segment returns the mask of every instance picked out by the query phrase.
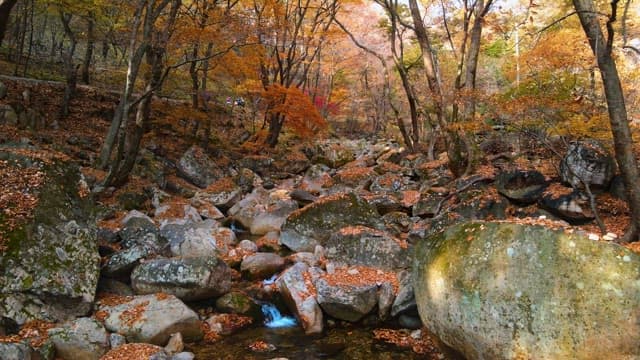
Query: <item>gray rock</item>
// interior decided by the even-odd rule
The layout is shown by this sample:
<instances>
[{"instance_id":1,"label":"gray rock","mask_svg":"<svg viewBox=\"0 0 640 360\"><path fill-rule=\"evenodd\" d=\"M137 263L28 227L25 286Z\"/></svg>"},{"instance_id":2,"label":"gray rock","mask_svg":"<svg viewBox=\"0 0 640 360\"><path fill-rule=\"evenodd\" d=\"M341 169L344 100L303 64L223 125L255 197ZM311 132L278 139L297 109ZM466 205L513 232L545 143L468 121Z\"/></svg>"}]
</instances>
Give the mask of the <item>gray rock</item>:
<instances>
[{"instance_id":1,"label":"gray rock","mask_svg":"<svg viewBox=\"0 0 640 360\"><path fill-rule=\"evenodd\" d=\"M398 293L395 298L395 299L391 308L391 315L395 317L399 314L416 314L417 307L414 292L413 286L412 275L408 272L405 271L400 273L398 277L400 281Z\"/></svg>"},{"instance_id":2,"label":"gray rock","mask_svg":"<svg viewBox=\"0 0 640 360\"><path fill-rule=\"evenodd\" d=\"M225 255L228 251L228 245L223 241L218 241L216 234L219 225L213 220L207 220L196 223L188 222L181 224L175 223L162 226L160 232L162 236L168 239L172 256L182 256L186 257L201 256L214 256Z\"/></svg>"},{"instance_id":3,"label":"gray rock","mask_svg":"<svg viewBox=\"0 0 640 360\"><path fill-rule=\"evenodd\" d=\"M102 275L110 277L128 277L131 273L131 272L140 261L156 253L154 250L145 245L134 245L134 246L116 253L109 258L102 268Z\"/></svg>"},{"instance_id":4,"label":"gray rock","mask_svg":"<svg viewBox=\"0 0 640 360\"><path fill-rule=\"evenodd\" d=\"M195 196L191 199L191 203L195 206L198 207L203 204L208 204L224 211L227 210L237 203L243 196L243 189L229 178L225 178L214 183L205 190L196 192Z\"/></svg>"},{"instance_id":5,"label":"gray rock","mask_svg":"<svg viewBox=\"0 0 640 360\"><path fill-rule=\"evenodd\" d=\"M49 336L55 347L57 357L67 360L98 360L109 350L109 336L102 324L93 318L80 318L61 328L55 328L48 331Z\"/></svg>"},{"instance_id":6,"label":"gray rock","mask_svg":"<svg viewBox=\"0 0 640 360\"><path fill-rule=\"evenodd\" d=\"M382 226L382 221L376 209L365 200L353 193L347 194L338 194L324 197L313 203L291 214L283 225L281 231L280 242L294 251L313 251L316 245L322 244L336 231L346 226L354 225L363 225L377 228Z\"/></svg>"},{"instance_id":7,"label":"gray rock","mask_svg":"<svg viewBox=\"0 0 640 360\"><path fill-rule=\"evenodd\" d=\"M167 241L159 235L159 231L156 225L147 217L131 216L124 224L123 228L118 232L123 248L130 248L139 245L144 245L158 253L164 250L167 244Z\"/></svg>"},{"instance_id":8,"label":"gray rock","mask_svg":"<svg viewBox=\"0 0 640 360\"><path fill-rule=\"evenodd\" d=\"M368 285L332 284L325 279L321 278L314 283L317 291L317 301L321 308L329 315L337 319L354 322L358 321L371 312L377 303L377 288L376 284Z\"/></svg>"},{"instance_id":9,"label":"gray rock","mask_svg":"<svg viewBox=\"0 0 640 360\"><path fill-rule=\"evenodd\" d=\"M5 124L11 126L17 126L18 124L18 116L14 108L9 105L4 105L0 106L0 123Z\"/></svg>"},{"instance_id":10,"label":"gray rock","mask_svg":"<svg viewBox=\"0 0 640 360\"><path fill-rule=\"evenodd\" d=\"M251 234L258 235L263 235L271 231L279 231L282 225L289 214L298 209L297 203L293 200L283 190L276 190L268 191L262 188L256 188L252 193L246 196L239 202L229 209L228 214L235 220L250 230Z\"/></svg>"},{"instance_id":11,"label":"gray rock","mask_svg":"<svg viewBox=\"0 0 640 360\"><path fill-rule=\"evenodd\" d=\"M110 345L112 349L116 348L127 343L127 342L126 338L122 335L117 333L112 333L110 334L109 335L109 339Z\"/></svg>"},{"instance_id":12,"label":"gray rock","mask_svg":"<svg viewBox=\"0 0 640 360\"><path fill-rule=\"evenodd\" d=\"M353 149L349 148L348 144L343 139L334 141L330 140L323 142L316 145L316 154L315 162L323 164L333 168L337 168L354 160L355 160L355 153Z\"/></svg>"},{"instance_id":13,"label":"gray rock","mask_svg":"<svg viewBox=\"0 0 640 360\"><path fill-rule=\"evenodd\" d=\"M284 300L288 307L296 317L307 334L317 334L322 332L323 326L323 316L322 311L316 300L315 296L311 295L314 292L309 287L305 281L305 273L309 272L309 267L303 263L296 263L282 274L277 281L277 286Z\"/></svg>"},{"instance_id":14,"label":"gray rock","mask_svg":"<svg viewBox=\"0 0 640 360\"><path fill-rule=\"evenodd\" d=\"M24 343L4 343L0 342L0 360L29 360L33 359L34 354L30 346Z\"/></svg>"},{"instance_id":15,"label":"gray rock","mask_svg":"<svg viewBox=\"0 0 640 360\"><path fill-rule=\"evenodd\" d=\"M255 253L244 258L241 264L241 273L250 279L264 279L270 277L284 268L285 264L285 259L274 253Z\"/></svg>"},{"instance_id":16,"label":"gray rock","mask_svg":"<svg viewBox=\"0 0 640 360\"><path fill-rule=\"evenodd\" d=\"M640 357L640 256L616 244L592 241L583 236L536 226L502 223L477 222L457 225L417 244L414 265L414 288L420 316L424 325L445 343L470 359L514 359L518 358L563 359L632 359Z\"/></svg>"},{"instance_id":17,"label":"gray rock","mask_svg":"<svg viewBox=\"0 0 640 360\"><path fill-rule=\"evenodd\" d=\"M392 306L394 302L396 296L394 288L392 284L388 282L385 282L380 285L378 292L378 317L382 320L388 319L390 312Z\"/></svg>"},{"instance_id":18,"label":"gray rock","mask_svg":"<svg viewBox=\"0 0 640 360\"><path fill-rule=\"evenodd\" d=\"M136 294L150 294L162 292L173 295L185 301L199 300L211 297L216 297L227 293L231 287L231 269L222 261L214 257L193 257L189 258L155 259L141 264L135 268L131 276L132 286Z\"/></svg>"},{"instance_id":19,"label":"gray rock","mask_svg":"<svg viewBox=\"0 0 640 360\"><path fill-rule=\"evenodd\" d=\"M258 251L258 247L256 243L250 240L244 240L240 241L239 245L238 243L238 248L242 249L242 250L250 253L254 253Z\"/></svg>"},{"instance_id":20,"label":"gray rock","mask_svg":"<svg viewBox=\"0 0 640 360\"><path fill-rule=\"evenodd\" d=\"M180 332L186 341L196 341L202 338L201 323L197 314L178 299L171 295L146 295L144 296L137 296L128 302L112 306L102 306L98 309L106 312L105 327L110 331L124 335L129 342L140 342L161 345L165 345L172 334Z\"/></svg>"},{"instance_id":21,"label":"gray rock","mask_svg":"<svg viewBox=\"0 0 640 360\"><path fill-rule=\"evenodd\" d=\"M600 143L593 141L587 142L578 142L570 144L566 154L560 164L559 172L563 182L570 184L575 188L583 188L582 180L586 182L594 189L606 189L616 172L616 164L614 159Z\"/></svg>"},{"instance_id":22,"label":"gray rock","mask_svg":"<svg viewBox=\"0 0 640 360\"><path fill-rule=\"evenodd\" d=\"M408 243L392 236L386 232L363 226L349 226L336 231L332 236L323 243L326 253L327 258L352 265L359 265L389 269L397 269L408 268L410 265L411 249Z\"/></svg>"},{"instance_id":23,"label":"gray rock","mask_svg":"<svg viewBox=\"0 0 640 360\"><path fill-rule=\"evenodd\" d=\"M181 353L174 354L171 358L171 360L194 360L196 355L190 352L179 352Z\"/></svg>"},{"instance_id":24,"label":"gray rock","mask_svg":"<svg viewBox=\"0 0 640 360\"><path fill-rule=\"evenodd\" d=\"M195 145L186 151L180 159L177 166L178 174L182 177L200 188L205 188L215 181L224 177L225 175L224 171L206 154L205 150Z\"/></svg>"},{"instance_id":25,"label":"gray rock","mask_svg":"<svg viewBox=\"0 0 640 360\"><path fill-rule=\"evenodd\" d=\"M63 321L87 314L93 302L98 281L100 258L96 243L96 231L89 219L94 205L88 197L80 197L79 193L81 177L77 165L61 160L53 160L45 164L37 159L19 155L3 149L0 153L0 160L6 160L10 171L29 168L42 172L42 183L37 192L25 189L25 197L30 191L37 202L31 219L2 236L13 241L6 242L7 249L0 253L0 317L11 319L20 325L33 318L54 321Z\"/></svg>"}]
</instances>

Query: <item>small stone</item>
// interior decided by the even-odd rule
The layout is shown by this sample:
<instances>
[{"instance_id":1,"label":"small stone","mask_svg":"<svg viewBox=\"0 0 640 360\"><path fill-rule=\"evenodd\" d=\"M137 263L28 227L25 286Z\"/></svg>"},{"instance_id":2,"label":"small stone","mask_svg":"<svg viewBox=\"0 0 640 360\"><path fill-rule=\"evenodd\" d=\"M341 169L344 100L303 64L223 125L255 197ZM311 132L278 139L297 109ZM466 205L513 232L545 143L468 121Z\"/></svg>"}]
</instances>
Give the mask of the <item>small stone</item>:
<instances>
[{"instance_id":1,"label":"small stone","mask_svg":"<svg viewBox=\"0 0 640 360\"><path fill-rule=\"evenodd\" d=\"M184 349L184 344L183 339L181 333L177 332L179 333L172 334L167 344L164 348L166 352L170 355L182 352Z\"/></svg>"},{"instance_id":2,"label":"small stone","mask_svg":"<svg viewBox=\"0 0 640 360\"><path fill-rule=\"evenodd\" d=\"M596 234L590 233L588 236L589 240L597 241L601 238Z\"/></svg>"},{"instance_id":3,"label":"small stone","mask_svg":"<svg viewBox=\"0 0 640 360\"><path fill-rule=\"evenodd\" d=\"M126 339L123 335L116 333L111 333L109 339L111 348L114 349L122 345L126 344Z\"/></svg>"}]
</instances>

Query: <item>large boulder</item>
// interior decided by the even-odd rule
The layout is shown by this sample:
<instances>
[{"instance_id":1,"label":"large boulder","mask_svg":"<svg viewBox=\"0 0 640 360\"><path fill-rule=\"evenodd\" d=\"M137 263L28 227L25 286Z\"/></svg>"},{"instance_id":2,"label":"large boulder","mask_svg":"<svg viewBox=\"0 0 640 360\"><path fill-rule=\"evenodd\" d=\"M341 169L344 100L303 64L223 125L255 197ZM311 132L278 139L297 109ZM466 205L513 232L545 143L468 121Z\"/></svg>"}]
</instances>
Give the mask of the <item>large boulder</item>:
<instances>
[{"instance_id":1,"label":"large boulder","mask_svg":"<svg viewBox=\"0 0 640 360\"><path fill-rule=\"evenodd\" d=\"M350 148L346 142L341 140L337 140L333 141L327 141L317 144L317 154L314 162L320 163L333 168L337 168L354 160L355 160L355 154L354 149Z\"/></svg>"},{"instance_id":2,"label":"large boulder","mask_svg":"<svg viewBox=\"0 0 640 360\"><path fill-rule=\"evenodd\" d=\"M616 244L592 241L584 236L546 228L508 223L477 222L458 224L417 244L413 270L415 295L420 316L425 326L445 343L460 352L468 359L640 359L640 256Z\"/></svg>"},{"instance_id":3,"label":"large boulder","mask_svg":"<svg viewBox=\"0 0 640 360\"><path fill-rule=\"evenodd\" d=\"M104 327L100 322L92 318L80 318L63 327L51 329L48 332L49 337L55 346L57 358L72 360L99 360L109 349L109 336Z\"/></svg>"},{"instance_id":4,"label":"large boulder","mask_svg":"<svg viewBox=\"0 0 640 360\"><path fill-rule=\"evenodd\" d=\"M578 142L570 144L566 154L560 164L559 172L562 180L575 188L582 188L585 181L591 187L606 190L615 174L616 168L615 160L602 145L593 141L589 142Z\"/></svg>"},{"instance_id":5,"label":"large boulder","mask_svg":"<svg viewBox=\"0 0 640 360\"><path fill-rule=\"evenodd\" d=\"M162 292L173 295L185 301L191 301L220 296L228 292L231 287L231 269L221 260L215 257L205 256L201 257L192 257L165 259L154 259L141 264L135 268L131 276L132 286L136 294L149 294Z\"/></svg>"},{"instance_id":6,"label":"large boulder","mask_svg":"<svg viewBox=\"0 0 640 360\"><path fill-rule=\"evenodd\" d=\"M130 297L120 304L100 306L98 313L104 316L104 323L107 330L124 335L129 342L141 342L164 346L172 334L180 332L185 341L196 341L202 338L201 322L197 314L174 296L163 294Z\"/></svg>"},{"instance_id":7,"label":"large boulder","mask_svg":"<svg viewBox=\"0 0 640 360\"><path fill-rule=\"evenodd\" d=\"M291 214L286 220L281 231L280 242L294 251L313 251L316 245L322 244L336 231L344 227L352 225L361 225L376 228L382 228L382 221L375 207L368 203L364 198L352 193L344 193L324 197Z\"/></svg>"},{"instance_id":8,"label":"large boulder","mask_svg":"<svg viewBox=\"0 0 640 360\"><path fill-rule=\"evenodd\" d=\"M378 288L376 284L355 284L332 282L324 278L320 278L314 283L317 291L317 301L321 308L329 315L337 319L353 322L358 321L373 310L378 301L378 296L377 292Z\"/></svg>"},{"instance_id":9,"label":"large boulder","mask_svg":"<svg viewBox=\"0 0 640 360\"><path fill-rule=\"evenodd\" d=\"M361 265L389 269L406 268L410 266L410 249L408 243L391 235L386 232L363 226L348 226L337 231L322 244L326 251L326 255L328 259L335 260L353 265Z\"/></svg>"},{"instance_id":10,"label":"large boulder","mask_svg":"<svg viewBox=\"0 0 640 360\"><path fill-rule=\"evenodd\" d=\"M298 209L298 203L291 199L286 191L280 190L276 190L268 191L262 188L256 188L252 193L246 196L229 210L228 214L255 235L263 235L271 231L279 231L282 225L289 214Z\"/></svg>"},{"instance_id":11,"label":"large boulder","mask_svg":"<svg viewBox=\"0 0 640 360\"><path fill-rule=\"evenodd\" d=\"M224 171L209 157L205 150L195 145L194 145L188 149L179 160L177 165L178 173L184 178L195 185L201 188L205 188L215 181L224 177L225 175Z\"/></svg>"},{"instance_id":12,"label":"large boulder","mask_svg":"<svg viewBox=\"0 0 640 360\"><path fill-rule=\"evenodd\" d=\"M284 272L277 280L277 285L278 289L282 295L286 304L296 317L307 334L314 334L321 333L323 328L323 313L316 300L315 293L315 289L311 281L310 268L304 263L298 262Z\"/></svg>"},{"instance_id":13,"label":"large boulder","mask_svg":"<svg viewBox=\"0 0 640 360\"><path fill-rule=\"evenodd\" d=\"M0 151L0 209L0 243L4 249L0 253L0 317L9 318L20 324L35 318L51 321L62 321L87 314L93 301L99 276L99 257L96 239L96 231L91 219L93 203L88 195L88 189L76 165L54 155L36 150L2 147Z\"/></svg>"}]
</instances>

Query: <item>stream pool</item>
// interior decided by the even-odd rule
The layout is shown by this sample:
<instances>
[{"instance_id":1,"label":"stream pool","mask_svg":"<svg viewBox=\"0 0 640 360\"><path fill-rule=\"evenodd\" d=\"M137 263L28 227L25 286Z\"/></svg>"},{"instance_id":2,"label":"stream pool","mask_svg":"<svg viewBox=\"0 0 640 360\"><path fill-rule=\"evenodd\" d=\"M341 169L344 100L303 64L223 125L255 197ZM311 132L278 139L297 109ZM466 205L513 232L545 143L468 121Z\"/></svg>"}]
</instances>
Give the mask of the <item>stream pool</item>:
<instances>
[{"instance_id":1,"label":"stream pool","mask_svg":"<svg viewBox=\"0 0 640 360\"><path fill-rule=\"evenodd\" d=\"M435 354L420 355L404 348L385 344L373 338L373 329L361 327L339 327L327 329L322 335L310 336L305 334L299 326L284 328L268 328L260 326L243 329L234 335L225 337L213 344L197 344L187 349L195 354L197 360L233 360L237 359L258 360L280 358L286 358L290 360L306 360L327 359L350 360L383 360L444 359L443 355ZM249 349L250 345L257 341L262 341L275 346L274 350L263 352L255 352Z\"/></svg>"}]
</instances>

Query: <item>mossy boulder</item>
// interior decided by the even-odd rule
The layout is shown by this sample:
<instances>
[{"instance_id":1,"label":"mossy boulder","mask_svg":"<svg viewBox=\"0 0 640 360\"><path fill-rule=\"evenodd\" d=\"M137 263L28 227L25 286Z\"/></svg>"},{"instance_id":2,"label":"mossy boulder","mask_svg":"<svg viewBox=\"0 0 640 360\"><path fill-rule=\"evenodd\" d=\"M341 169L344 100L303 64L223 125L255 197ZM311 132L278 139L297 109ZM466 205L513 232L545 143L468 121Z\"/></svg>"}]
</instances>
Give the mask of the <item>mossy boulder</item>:
<instances>
[{"instance_id":1,"label":"mossy boulder","mask_svg":"<svg viewBox=\"0 0 640 360\"><path fill-rule=\"evenodd\" d=\"M359 196L353 193L342 193L324 197L289 215L282 227L280 242L294 251L314 251L315 246L323 243L336 231L347 226L361 225L379 229L384 226L380 216L375 207Z\"/></svg>"},{"instance_id":2,"label":"mossy boulder","mask_svg":"<svg viewBox=\"0 0 640 360\"><path fill-rule=\"evenodd\" d=\"M508 223L475 222L459 224L421 241L416 247L413 268L415 296L421 318L426 327L445 343L471 359L640 359L640 256L616 244L592 241L583 236L543 227Z\"/></svg>"},{"instance_id":3,"label":"mossy boulder","mask_svg":"<svg viewBox=\"0 0 640 360\"><path fill-rule=\"evenodd\" d=\"M96 242L96 231L91 216L94 204L87 194L78 166L62 157L56 157L32 148L5 148L0 148L0 160L12 176L25 176L34 175L34 183L19 189L11 188L12 184L17 186L20 182L7 177L0 185L4 194L19 190L22 200L1 206L6 208L0 216L0 231L5 248L0 254L0 317L6 317L20 324L32 319L40 319L52 321L62 321L88 313L94 298L98 280L100 259ZM23 200L31 202L25 206ZM29 213L23 217L19 215Z\"/></svg>"},{"instance_id":4,"label":"mossy boulder","mask_svg":"<svg viewBox=\"0 0 640 360\"><path fill-rule=\"evenodd\" d=\"M231 270L223 261L211 256L203 256L199 257L191 257L149 260L137 266L131 275L131 284L136 294L150 294L160 292L173 295L185 301L191 301L220 296L228 292L231 287Z\"/></svg>"},{"instance_id":5,"label":"mossy boulder","mask_svg":"<svg viewBox=\"0 0 640 360\"><path fill-rule=\"evenodd\" d=\"M257 320L262 318L261 306L257 302L247 295L241 292L233 291L222 296L216 300L216 309L221 312L226 313L230 313L243 315L251 317Z\"/></svg>"}]
</instances>

